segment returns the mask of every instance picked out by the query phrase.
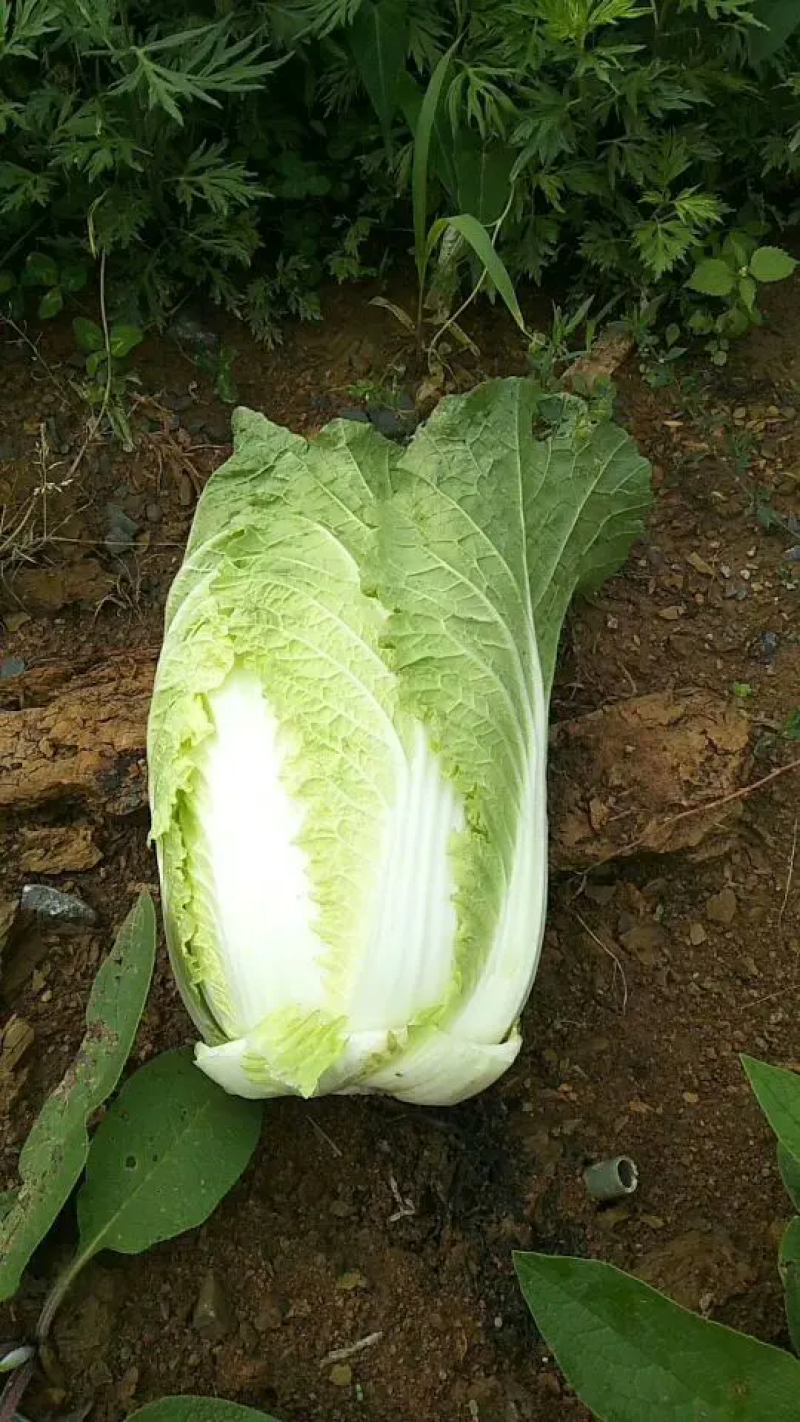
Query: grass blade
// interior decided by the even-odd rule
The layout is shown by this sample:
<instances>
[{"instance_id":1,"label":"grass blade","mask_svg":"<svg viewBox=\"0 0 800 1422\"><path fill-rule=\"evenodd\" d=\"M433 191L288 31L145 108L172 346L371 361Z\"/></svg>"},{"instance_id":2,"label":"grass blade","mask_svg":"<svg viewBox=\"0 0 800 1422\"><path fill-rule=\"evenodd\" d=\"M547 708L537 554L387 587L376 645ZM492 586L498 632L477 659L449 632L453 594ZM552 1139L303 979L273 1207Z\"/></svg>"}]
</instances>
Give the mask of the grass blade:
<instances>
[{"instance_id":1,"label":"grass blade","mask_svg":"<svg viewBox=\"0 0 800 1422\"><path fill-rule=\"evenodd\" d=\"M471 246L521 332L525 335L525 325L512 280L505 265L492 244L488 231L477 219L467 213L440 219L432 225L428 238L426 261L447 228L454 230Z\"/></svg>"},{"instance_id":2,"label":"grass blade","mask_svg":"<svg viewBox=\"0 0 800 1422\"><path fill-rule=\"evenodd\" d=\"M415 256L419 285L423 288L427 261L426 236L427 216L429 156L432 136L442 91L447 75L451 58L457 46L457 40L441 57L433 73L421 106L415 135L412 168L412 196Z\"/></svg>"}]
</instances>

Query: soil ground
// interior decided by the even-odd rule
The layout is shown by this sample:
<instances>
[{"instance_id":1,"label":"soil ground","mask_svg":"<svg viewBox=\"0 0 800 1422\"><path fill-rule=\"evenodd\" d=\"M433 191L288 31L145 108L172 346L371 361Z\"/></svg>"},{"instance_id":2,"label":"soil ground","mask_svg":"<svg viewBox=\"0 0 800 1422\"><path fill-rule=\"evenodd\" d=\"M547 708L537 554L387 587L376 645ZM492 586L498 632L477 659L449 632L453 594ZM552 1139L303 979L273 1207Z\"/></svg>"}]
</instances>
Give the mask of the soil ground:
<instances>
[{"instance_id":1,"label":"soil ground","mask_svg":"<svg viewBox=\"0 0 800 1422\"><path fill-rule=\"evenodd\" d=\"M270 1104L257 1158L205 1227L139 1257L102 1256L62 1307L46 1375L38 1376L24 1410L35 1419L85 1412L116 1422L143 1402L169 1393L216 1393L263 1409L285 1422L457 1422L575 1422L588 1416L560 1379L517 1293L510 1258L515 1247L590 1254L634 1270L708 1316L785 1344L775 1247L789 1208L778 1178L773 1144L742 1077L740 1051L784 1065L796 1063L800 940L797 774L786 773L742 801L743 815L711 853L629 859L553 882L543 962L524 1021L525 1046L516 1067L494 1091L453 1111L422 1111L364 1098ZM739 699L752 716L753 782L799 754L783 730L800 704L800 565L788 558L800 509L800 284L775 294L769 325L744 342L725 371L686 368L673 383L654 389L632 360L617 376L617 414L653 462L656 502L645 539L621 575L573 613L565 631L552 715L555 721L648 691L697 687ZM4 691L22 670L72 660L76 666L159 646L164 597L180 559L198 488L227 452L229 410L187 352L152 340L134 360L142 383L134 452L92 441L79 460L87 414L68 386L73 348L68 323L43 332L37 357L8 330L0 332L0 545L4 549L0 673ZM79 811L65 799L0 826L0 902L34 881L74 892L97 911L98 927L68 936L44 935L25 961L7 962L0 1011L28 1025L31 1047L0 1079L0 1189L14 1182L18 1151L45 1093L56 1084L80 1041L87 995L99 960L140 885L158 889L143 811L126 818ZM356 406L402 354L402 336L388 314L368 305L369 289L328 292L322 325L293 328L276 354L260 352L230 329L240 401L301 432L313 431L344 406ZM162 954L131 1064L193 1037ZM13 1304L0 1313L0 1336L25 1335L75 1228L68 1210ZM639 1163L641 1188L624 1206L596 1207L581 1184L586 1159L626 1152ZM525 368L519 342L500 315L481 313L470 327L481 352L462 380ZM195 1328L194 1307L202 1287L215 1292L220 1326L212 1339ZM374 1334L377 1339L337 1369L325 1357ZM115 543L109 504L124 511L135 531ZM551 762L551 795L558 796L558 755Z\"/></svg>"}]
</instances>

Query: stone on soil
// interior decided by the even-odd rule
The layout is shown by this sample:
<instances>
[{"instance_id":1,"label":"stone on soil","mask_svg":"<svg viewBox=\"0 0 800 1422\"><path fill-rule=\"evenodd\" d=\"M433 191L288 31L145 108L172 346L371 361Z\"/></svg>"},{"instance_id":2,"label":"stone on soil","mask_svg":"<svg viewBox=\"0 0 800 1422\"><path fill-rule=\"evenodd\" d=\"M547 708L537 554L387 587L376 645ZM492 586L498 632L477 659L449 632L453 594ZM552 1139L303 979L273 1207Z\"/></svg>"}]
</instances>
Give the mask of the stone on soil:
<instances>
[{"instance_id":1,"label":"stone on soil","mask_svg":"<svg viewBox=\"0 0 800 1422\"><path fill-rule=\"evenodd\" d=\"M716 923L726 926L731 924L736 915L738 907L738 902L734 891L730 886L726 886L720 892L708 899L705 910L707 918Z\"/></svg>"}]
</instances>

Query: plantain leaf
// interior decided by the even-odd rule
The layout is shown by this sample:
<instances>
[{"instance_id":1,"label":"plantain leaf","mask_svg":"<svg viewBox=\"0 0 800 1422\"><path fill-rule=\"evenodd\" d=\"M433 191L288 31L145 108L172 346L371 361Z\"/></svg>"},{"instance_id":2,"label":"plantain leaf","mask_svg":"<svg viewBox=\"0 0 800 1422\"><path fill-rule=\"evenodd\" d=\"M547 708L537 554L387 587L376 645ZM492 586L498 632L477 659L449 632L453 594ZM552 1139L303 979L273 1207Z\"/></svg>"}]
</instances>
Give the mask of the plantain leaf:
<instances>
[{"instance_id":1,"label":"plantain leaf","mask_svg":"<svg viewBox=\"0 0 800 1422\"><path fill-rule=\"evenodd\" d=\"M87 1031L75 1062L46 1102L23 1147L18 1167L23 1183L11 1208L0 1220L0 1301L16 1293L25 1266L66 1202L86 1163L89 1145L86 1122L116 1087L128 1056L145 1003L154 965L156 933L155 914L150 895L142 895L120 930L111 953L101 967L93 984L86 1016Z\"/></svg>"},{"instance_id":2,"label":"plantain leaf","mask_svg":"<svg viewBox=\"0 0 800 1422\"><path fill-rule=\"evenodd\" d=\"M687 1311L647 1285L609 1265L592 1260L517 1253L515 1265L522 1292L540 1330L577 1395L602 1422L742 1422L797 1422L800 1391L800 1364L791 1355Z\"/></svg>"}]
</instances>

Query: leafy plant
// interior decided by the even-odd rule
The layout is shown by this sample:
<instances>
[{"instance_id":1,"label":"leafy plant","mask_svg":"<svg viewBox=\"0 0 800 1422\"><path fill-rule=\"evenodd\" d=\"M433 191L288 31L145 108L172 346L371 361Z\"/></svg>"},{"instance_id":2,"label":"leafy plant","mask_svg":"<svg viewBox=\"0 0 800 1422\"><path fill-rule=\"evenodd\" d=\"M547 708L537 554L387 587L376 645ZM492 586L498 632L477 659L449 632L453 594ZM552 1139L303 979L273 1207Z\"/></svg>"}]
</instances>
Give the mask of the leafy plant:
<instances>
[{"instance_id":1,"label":"leafy plant","mask_svg":"<svg viewBox=\"0 0 800 1422\"><path fill-rule=\"evenodd\" d=\"M133 446L127 411L127 397L130 385L138 382L137 377L125 367L127 358L145 338L140 327L127 323L119 323L102 327L86 317L76 317L73 321L73 331L78 349L85 357L85 380L80 384L79 393L98 414L98 418L105 414L126 449L130 450Z\"/></svg>"},{"instance_id":2,"label":"leafy plant","mask_svg":"<svg viewBox=\"0 0 800 1422\"><path fill-rule=\"evenodd\" d=\"M199 501L184 563L171 590L147 736L154 826L176 980L204 1041L195 1049L198 1065L229 1091L248 1096L313 1095L370 1088L423 1104L450 1104L475 1094L500 1076L520 1050L517 1021L536 969L544 916L547 849L544 820L547 708L561 626L572 594L596 587L625 559L649 502L649 467L620 428L569 415L548 439L532 435L541 394L530 381L508 378L443 401L402 451L367 424L335 420L309 442L249 410L235 412L233 457L209 480Z\"/></svg>"},{"instance_id":3,"label":"leafy plant","mask_svg":"<svg viewBox=\"0 0 800 1422\"><path fill-rule=\"evenodd\" d=\"M512 281L496 249L495 242L505 214L497 216L492 236L482 221L472 213L465 212L429 221L429 189L431 150L440 113L442 94L454 51L454 44L441 58L434 71L417 116L414 136L411 180L415 259L418 294L415 320L385 298L375 298L375 304L385 306L409 329L414 331L418 352L426 348L430 362L446 330L451 330L466 344L468 340L457 324L457 320L487 280L500 296L521 331L525 332L524 322ZM455 272L465 250L470 251L478 266L478 277L466 301L462 302L455 316L451 314L450 305L458 286ZM425 337L426 307L439 307L433 318L438 329L427 344ZM438 255L435 281L431 279L432 264ZM440 299L444 290L446 294L444 304Z\"/></svg>"},{"instance_id":4,"label":"leafy plant","mask_svg":"<svg viewBox=\"0 0 800 1422\"><path fill-rule=\"evenodd\" d=\"M665 293L677 300L708 245L748 200L773 228L790 215L800 163L800 33L790 0L670 0L658 5L632 0L443 0L300 0L198 9L178 0L154 14L144 0L5 0L0 13L0 211L3 282L28 253L50 253L61 272L93 249L109 258L109 312L113 321L165 325L187 292L202 292L273 342L284 315L317 316L315 289L326 269L341 281L384 268L412 229L419 285L448 313L476 286L505 301L510 289L556 265L575 288L576 305L595 288L633 304ZM45 314L57 307L60 283L39 288Z\"/></svg>"},{"instance_id":5,"label":"leafy plant","mask_svg":"<svg viewBox=\"0 0 800 1422\"><path fill-rule=\"evenodd\" d=\"M18 1166L22 1185L0 1221L0 1301L11 1297L18 1289L25 1266L61 1211L85 1166L89 1150L87 1122L116 1087L129 1054L149 988L155 953L155 916L151 898L143 896L125 921L109 957L102 966L93 985L86 1016L87 1033L75 1063L45 1105L23 1146Z\"/></svg>"},{"instance_id":6,"label":"leafy plant","mask_svg":"<svg viewBox=\"0 0 800 1422\"><path fill-rule=\"evenodd\" d=\"M151 898L144 894L128 917L94 983L87 1012L87 1032L77 1059L39 1114L20 1155L20 1187L4 1195L0 1212L0 1301L10 1298L19 1288L25 1268L86 1170L77 1194L78 1242L75 1256L47 1293L37 1326L37 1345L46 1340L54 1315L82 1267L102 1249L134 1254L203 1222L243 1172L260 1134L261 1114L259 1103L227 1100L195 1067L186 1051L167 1053L145 1064L126 1081L90 1137L88 1124L116 1087L130 1051L149 988L155 955L155 916ZM0 1369L12 1372L0 1405L13 1413L32 1370L33 1348L23 1343L5 1351Z\"/></svg>"},{"instance_id":7,"label":"leafy plant","mask_svg":"<svg viewBox=\"0 0 800 1422\"><path fill-rule=\"evenodd\" d=\"M92 1138L86 1165L86 1177L77 1197L79 1240L76 1255L52 1289L41 1314L38 1330L40 1337L46 1336L53 1316L81 1269L102 1249L132 1255L203 1223L243 1172L258 1141L262 1117L257 1102L229 1101L193 1064L190 1053L168 1052L141 1067L124 1085Z\"/></svg>"},{"instance_id":8,"label":"leafy plant","mask_svg":"<svg viewBox=\"0 0 800 1422\"><path fill-rule=\"evenodd\" d=\"M44 320L53 318L62 310L66 297L76 294L85 288L88 278L88 268L83 262L68 262L59 266L53 257L44 253L33 251L28 253L18 278L10 269L0 270L0 321L4 310L14 320L21 320L26 314L25 292L41 290L36 309L37 317Z\"/></svg>"},{"instance_id":9,"label":"leafy plant","mask_svg":"<svg viewBox=\"0 0 800 1422\"><path fill-rule=\"evenodd\" d=\"M591 1260L520 1253L514 1258L521 1289L541 1331L572 1387L602 1422L640 1422L645 1416L653 1422L756 1422L795 1422L800 1384L800 1362L787 1353L686 1311L646 1284L606 1264ZM778 1160L783 1180L795 1208L800 1209L800 1075L744 1057L743 1065L757 1099L778 1140ZM793 1218L783 1234L779 1259L790 1336L795 1349L800 1341L800 1216Z\"/></svg>"},{"instance_id":10,"label":"leafy plant","mask_svg":"<svg viewBox=\"0 0 800 1422\"><path fill-rule=\"evenodd\" d=\"M760 284L771 284L787 279L795 270L797 263L786 251L777 247L759 245L756 236L745 230L736 230L727 234L722 242L715 244L711 254L699 258L686 284L690 291L721 300L723 310L717 311L704 307L691 311L686 325L692 333L708 337L706 348L714 365L726 364L730 340L744 333L750 324L760 324L762 318L758 306L758 288Z\"/></svg>"}]
</instances>

